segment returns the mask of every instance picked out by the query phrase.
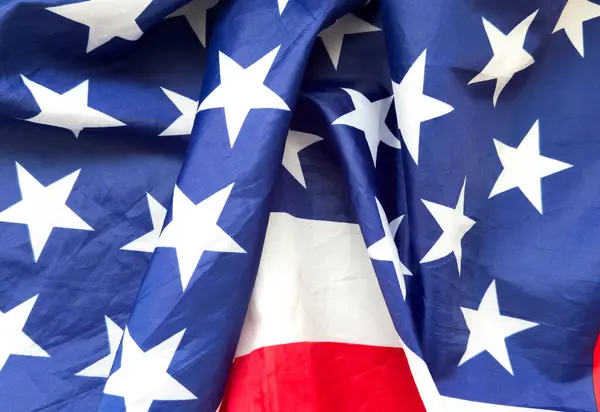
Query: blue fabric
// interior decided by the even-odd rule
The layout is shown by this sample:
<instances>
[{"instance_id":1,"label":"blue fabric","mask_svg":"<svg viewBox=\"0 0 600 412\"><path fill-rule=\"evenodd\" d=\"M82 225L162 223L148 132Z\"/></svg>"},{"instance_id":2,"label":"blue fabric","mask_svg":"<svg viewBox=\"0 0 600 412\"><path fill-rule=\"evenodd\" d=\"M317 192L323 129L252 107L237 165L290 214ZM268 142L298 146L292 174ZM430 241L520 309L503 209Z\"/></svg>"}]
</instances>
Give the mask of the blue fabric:
<instances>
[{"instance_id":1,"label":"blue fabric","mask_svg":"<svg viewBox=\"0 0 600 412\"><path fill-rule=\"evenodd\" d=\"M81 168L66 205L95 230L54 229L35 262L27 226L0 220L0 312L6 313L34 296L38 297L23 330L49 357L11 355L0 371L0 411L125 411L124 398L103 393L106 378L76 376L78 372L109 354L105 316L129 332L141 349L148 350L186 330L167 372L198 399L153 402L150 411L214 412L221 400L252 290L270 212L286 212L302 218L358 223L368 247L383 237L375 197L381 202L389 221L406 214L395 239L401 260L414 275L406 276L407 296L404 300L391 262L372 261L399 336L426 364L442 395L481 402L565 411L597 411L593 387L593 351L600 328L600 213L598 111L600 107L600 19L584 22L585 58L579 55L564 31L552 33L564 7L564 1L504 1L384 0L378 1L290 0L281 14L276 0L223 0L207 11L208 48L204 48L184 17L166 17L187 3L181 0L153 0L136 20L144 34L137 42L116 38L86 53L90 28L45 9L70 3L63 0L3 0L0 4L0 213L22 200L16 162L46 187ZM126 244L152 230L146 192L168 210L165 225L172 221L171 201L175 184L195 205L234 182L233 188L218 223L247 253L205 252L187 288L182 290L175 248L159 247L151 253L120 250ZM380 143L375 168L362 131L331 123L355 108L342 87L359 91L372 102L388 97L426 48L425 94L453 106L452 112L420 124L420 150L418 166L404 144L401 150ZM220 84L220 52L246 68L280 45L265 85L284 100L291 110L251 109L232 148L222 108L198 112L190 136L157 136L181 115L160 87L201 102ZM516 148L537 119L540 127L540 154L573 166L541 179L543 214L517 188L489 197L502 168L493 139ZM486 351L459 365L470 335L461 308L476 309L494 281L501 314L539 324L506 339L513 371L512 375ZM65 128L27 122L41 111L23 76L61 95L89 79L88 106L125 123L124 127L84 128L77 138ZM536 63L514 74L493 106L494 80L468 85L494 56L481 18L505 34L538 9L523 46ZM462 268L459 276L455 255L420 263L443 232L421 200L454 208L466 177L464 214L476 223L462 238ZM318 33L349 12L382 30L345 36L337 70ZM324 139L301 153L306 189L281 164L288 130L315 134ZM386 119L389 129L402 141L393 108ZM122 346L111 369L113 373L121 366Z\"/></svg>"}]
</instances>

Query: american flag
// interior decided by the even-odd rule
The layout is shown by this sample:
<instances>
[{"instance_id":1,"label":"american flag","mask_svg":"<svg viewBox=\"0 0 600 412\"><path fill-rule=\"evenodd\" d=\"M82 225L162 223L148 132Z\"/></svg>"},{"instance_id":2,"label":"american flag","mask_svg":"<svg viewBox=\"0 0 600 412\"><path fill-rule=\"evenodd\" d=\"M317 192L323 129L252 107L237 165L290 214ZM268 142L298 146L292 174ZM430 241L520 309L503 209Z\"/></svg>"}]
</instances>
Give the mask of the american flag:
<instances>
[{"instance_id":1,"label":"american flag","mask_svg":"<svg viewBox=\"0 0 600 412\"><path fill-rule=\"evenodd\" d=\"M0 412L216 412L597 412L600 383L600 198L600 6L595 0L190 0L2 0L0 10Z\"/></svg>"}]
</instances>

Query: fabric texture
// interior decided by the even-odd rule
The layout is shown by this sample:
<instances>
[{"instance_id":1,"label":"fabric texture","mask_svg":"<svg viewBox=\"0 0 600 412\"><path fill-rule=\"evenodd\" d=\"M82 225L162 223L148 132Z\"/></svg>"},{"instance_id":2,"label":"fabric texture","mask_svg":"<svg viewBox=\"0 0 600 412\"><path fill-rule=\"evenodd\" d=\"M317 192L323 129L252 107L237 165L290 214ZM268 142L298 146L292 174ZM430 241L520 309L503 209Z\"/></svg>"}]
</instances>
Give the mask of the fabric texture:
<instances>
[{"instance_id":1,"label":"fabric texture","mask_svg":"<svg viewBox=\"0 0 600 412\"><path fill-rule=\"evenodd\" d=\"M600 4L593 0L190 0L4 0L0 2L0 411L5 412L217 412L587 412L598 411L600 304L600 127Z\"/></svg>"}]
</instances>

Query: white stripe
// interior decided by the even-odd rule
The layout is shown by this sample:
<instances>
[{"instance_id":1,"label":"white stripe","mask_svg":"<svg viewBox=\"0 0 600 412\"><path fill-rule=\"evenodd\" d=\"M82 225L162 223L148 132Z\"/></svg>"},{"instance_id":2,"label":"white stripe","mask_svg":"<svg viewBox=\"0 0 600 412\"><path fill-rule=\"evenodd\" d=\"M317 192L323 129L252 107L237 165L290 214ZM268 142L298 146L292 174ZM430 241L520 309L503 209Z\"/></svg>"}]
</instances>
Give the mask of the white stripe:
<instances>
[{"instance_id":1,"label":"white stripe","mask_svg":"<svg viewBox=\"0 0 600 412\"><path fill-rule=\"evenodd\" d=\"M354 224L300 219L284 213L271 213L256 282L236 355L241 356L261 347L296 342L337 342L392 347L403 347L394 327L381 292L358 225Z\"/></svg>"},{"instance_id":2,"label":"white stripe","mask_svg":"<svg viewBox=\"0 0 600 412\"><path fill-rule=\"evenodd\" d=\"M405 352L407 359L410 368L416 385L421 397L423 403L427 412L448 412L447 408L441 397L433 379L425 362L408 347L405 345Z\"/></svg>"},{"instance_id":3,"label":"white stripe","mask_svg":"<svg viewBox=\"0 0 600 412\"><path fill-rule=\"evenodd\" d=\"M560 412L555 410L539 409L494 404L477 402L454 398L441 396L433 380L425 362L409 348L405 346L405 351L412 374L427 412Z\"/></svg>"}]
</instances>

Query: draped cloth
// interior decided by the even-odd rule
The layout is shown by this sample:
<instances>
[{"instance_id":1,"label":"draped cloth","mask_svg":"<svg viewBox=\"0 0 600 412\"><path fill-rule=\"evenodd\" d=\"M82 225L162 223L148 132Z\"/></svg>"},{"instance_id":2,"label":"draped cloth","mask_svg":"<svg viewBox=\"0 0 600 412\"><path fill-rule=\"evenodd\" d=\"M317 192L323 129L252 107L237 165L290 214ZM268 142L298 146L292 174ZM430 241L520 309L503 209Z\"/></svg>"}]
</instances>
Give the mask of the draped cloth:
<instances>
[{"instance_id":1,"label":"draped cloth","mask_svg":"<svg viewBox=\"0 0 600 412\"><path fill-rule=\"evenodd\" d=\"M597 411L596 399L600 294L598 147L600 5L588 0L555 1L335 0L7 0L0 11L0 411L49 411L356 412L476 412Z\"/></svg>"}]
</instances>

